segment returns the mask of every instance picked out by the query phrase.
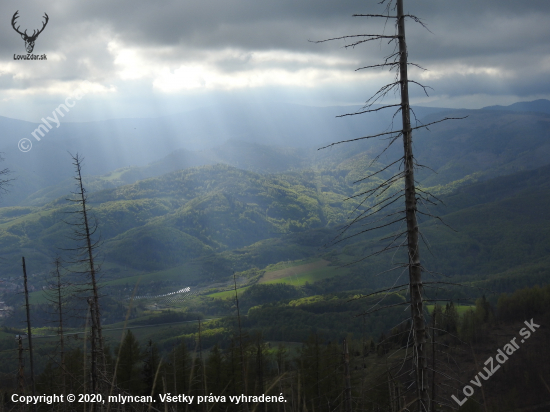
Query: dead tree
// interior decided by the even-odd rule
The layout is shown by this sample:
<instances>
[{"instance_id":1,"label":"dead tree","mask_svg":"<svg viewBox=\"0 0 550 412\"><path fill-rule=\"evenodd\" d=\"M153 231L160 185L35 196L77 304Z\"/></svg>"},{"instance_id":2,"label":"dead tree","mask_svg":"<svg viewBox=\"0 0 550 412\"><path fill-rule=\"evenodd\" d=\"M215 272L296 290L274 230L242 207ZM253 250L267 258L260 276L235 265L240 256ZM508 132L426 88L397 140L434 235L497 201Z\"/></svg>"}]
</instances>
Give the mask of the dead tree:
<instances>
[{"instance_id":1,"label":"dead tree","mask_svg":"<svg viewBox=\"0 0 550 412\"><path fill-rule=\"evenodd\" d=\"M23 354L23 350L22 335L16 335L16 339L18 343L18 389L20 394L24 394L24 373Z\"/></svg>"},{"instance_id":2,"label":"dead tree","mask_svg":"<svg viewBox=\"0 0 550 412\"><path fill-rule=\"evenodd\" d=\"M14 180L7 177L11 174L11 171L7 168L5 168L0 170L0 193L4 193L8 192L7 186L10 186L10 182ZM0 161L2 161L5 159L1 156L1 152L0 154Z\"/></svg>"},{"instance_id":3,"label":"dead tree","mask_svg":"<svg viewBox=\"0 0 550 412\"><path fill-rule=\"evenodd\" d=\"M32 340L32 335L30 317L30 310L28 294L27 280L27 276L25 259L26 258L22 257L22 263L24 282L24 286L25 300L27 325L28 335L29 355L30 361L31 383L32 395L35 396L36 390L35 378L34 373L33 351ZM36 411L36 405L34 405L32 410Z\"/></svg>"},{"instance_id":4,"label":"dead tree","mask_svg":"<svg viewBox=\"0 0 550 412\"><path fill-rule=\"evenodd\" d=\"M198 339L199 361L199 365L198 369L200 370L200 391L205 397L208 395L207 391L207 387L206 374L205 365L202 352L202 348L201 325L201 321L200 317L197 319L198 323ZM201 409L205 412L207 411L206 405L204 402Z\"/></svg>"},{"instance_id":5,"label":"dead tree","mask_svg":"<svg viewBox=\"0 0 550 412\"><path fill-rule=\"evenodd\" d=\"M45 290L46 300L54 307L54 311L57 316L57 325L59 340L59 364L61 375L61 394L66 395L66 376L65 353L65 349L64 330L63 326L65 305L66 303L67 293L70 288L70 284L64 282L62 274L62 265L61 258L57 257L54 261L55 268L52 272L52 276Z\"/></svg>"},{"instance_id":6,"label":"dead tree","mask_svg":"<svg viewBox=\"0 0 550 412\"><path fill-rule=\"evenodd\" d=\"M91 394L97 394L99 385L98 378L98 358L97 354L98 350L98 334L96 320L96 309L95 304L93 298L89 298L88 301L92 326L91 331ZM96 404L94 401L90 406L92 412L95 412L96 408Z\"/></svg>"},{"instance_id":7,"label":"dead tree","mask_svg":"<svg viewBox=\"0 0 550 412\"><path fill-rule=\"evenodd\" d=\"M235 272L233 272L234 287L235 295L235 299L237 312L238 326L239 343L240 351L240 358L242 378L242 392L246 398L248 394L247 387L247 380L245 360L243 342L243 338L242 333L240 312L236 280ZM247 401L242 402L243 410L245 412L249 412L249 407Z\"/></svg>"},{"instance_id":8,"label":"dead tree","mask_svg":"<svg viewBox=\"0 0 550 412\"><path fill-rule=\"evenodd\" d=\"M344 375L345 388L344 395L344 412L352 412L352 395L350 373L349 356L348 345L346 340L344 338L343 345L343 351Z\"/></svg>"},{"instance_id":9,"label":"dead tree","mask_svg":"<svg viewBox=\"0 0 550 412\"><path fill-rule=\"evenodd\" d=\"M90 215L87 193L84 187L82 175L82 166L83 158L77 154L71 155L75 169L75 177L77 189L68 200L76 206L75 210L68 212L76 218L66 222L73 227L73 236L72 240L76 242L76 247L68 250L76 252L76 257L71 263L77 267L76 273L85 277L84 281L81 285L79 292L88 295L86 299L89 306L91 319L92 367L96 366L98 370L91 370L92 376L96 376L96 386L92 385L92 390L101 390L100 384L107 381L100 311L98 281L98 268L96 262L96 253L101 241L95 239L99 224Z\"/></svg>"},{"instance_id":10,"label":"dead tree","mask_svg":"<svg viewBox=\"0 0 550 412\"><path fill-rule=\"evenodd\" d=\"M411 310L413 347L412 360L415 376L416 405L419 412L430 412L430 398L428 390L428 369L426 351L427 336L423 305L424 286L422 279L423 268L421 264L419 246L420 234L417 213L437 218L428 213L418 211L417 200L433 205L438 199L418 188L415 181L415 168L421 166L415 160L412 147L412 131L453 118L445 118L425 125L416 120L417 125L411 126L411 109L409 101L409 84L419 85L427 95L427 87L409 78L408 67L412 65L423 70L419 65L409 62L405 31L405 20L408 18L426 27L418 17L403 12L403 0L381 0L379 4L386 4L384 14L356 14L355 17L382 18L395 23L395 33L390 35L380 34L369 34L351 35L319 41L317 43L335 40L352 41L344 47L353 47L371 41L387 41L394 44L394 50L382 64L371 65L357 69L378 68L385 68L395 72L395 80L379 89L366 103L361 111L342 115L338 117L374 112L385 109L395 108L394 119L400 112L402 123L401 129L391 131L334 143L320 149L343 143L379 137L389 138L389 144L383 149L382 154L401 137L403 144L403 154L399 159L358 181L359 182L390 171L400 167L376 187L351 197L361 198L356 217L342 229L335 241L338 242L377 229L386 228L399 223L405 223L407 228L385 239L390 239L390 243L380 250L362 259L388 251L405 247L407 252L407 261L394 268L405 268L408 272L408 282L391 288L387 291L407 290L410 298L405 304L409 304ZM388 105L374 106L392 92L400 94L400 102ZM351 233L356 226L365 223L370 227ZM401 200L404 208L396 210L392 209ZM377 216L374 222L368 221L371 216ZM388 212L385 216L379 217L384 209ZM381 153L373 161L369 167L380 158Z\"/></svg>"}]
</instances>

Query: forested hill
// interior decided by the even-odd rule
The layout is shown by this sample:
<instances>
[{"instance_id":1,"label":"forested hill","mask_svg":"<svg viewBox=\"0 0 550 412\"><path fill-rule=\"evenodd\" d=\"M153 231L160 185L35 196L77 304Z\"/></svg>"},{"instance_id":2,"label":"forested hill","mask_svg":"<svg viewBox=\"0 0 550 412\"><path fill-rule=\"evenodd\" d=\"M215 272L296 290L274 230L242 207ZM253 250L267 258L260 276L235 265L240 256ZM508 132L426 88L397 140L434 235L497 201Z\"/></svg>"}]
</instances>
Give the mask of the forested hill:
<instances>
[{"instance_id":1,"label":"forested hill","mask_svg":"<svg viewBox=\"0 0 550 412\"><path fill-rule=\"evenodd\" d=\"M352 261L381 246L377 238L386 236L388 231L374 232L337 245L334 252L321 247L335 235L334 229L346 220L358 201L344 199L365 189L367 184L352 184L366 169L360 170L361 159L331 171L302 171L272 175L263 175L223 165L207 166L183 170L112 189L90 193L89 202L102 234L106 273L117 273L122 268L143 272L180 267L184 283L188 265L194 262L202 267L205 279L224 277L233 267L243 270L293 258L301 258L327 253L342 261ZM454 232L427 219L422 227L434 255L426 252L425 261L432 269L454 275L483 279L507 271L520 270L513 276L520 276L523 268L543 265L550 249L549 220L544 211L550 201L550 166L461 187L442 197L446 205L433 210L459 232ZM64 222L69 206L62 198L43 207L16 207L0 209L0 244L5 274L18 277L20 257L23 253L33 267L45 272L55 254L71 246L71 227ZM350 283L372 287L381 281L373 276L388 265L384 258L372 258L351 270L361 276L330 286L335 290L346 290ZM442 186L442 193L453 188Z\"/></svg>"},{"instance_id":2,"label":"forested hill","mask_svg":"<svg viewBox=\"0 0 550 412\"><path fill-rule=\"evenodd\" d=\"M346 179L346 174L336 171L331 174L305 172L266 176L223 165L187 169L113 189L89 194L89 204L98 220L108 255L117 260L141 266L149 255L160 251L161 255L147 264L150 269L169 266L212 249L217 251L244 246L283 233L292 232L332 225L342 220L354 203L344 203L344 199L356 190ZM64 212L69 210L68 202L63 198L42 207L16 207L0 209L0 245L4 256L18 256L23 250L41 265L45 265L62 248L69 247L71 227L64 222ZM170 250L174 250L174 259L162 259ZM139 242L143 238L143 255Z\"/></svg>"},{"instance_id":3,"label":"forested hill","mask_svg":"<svg viewBox=\"0 0 550 412\"><path fill-rule=\"evenodd\" d=\"M397 158L401 146L396 143L373 163L387 142L365 140L321 150L272 147L237 141L228 142L218 148L203 152L198 160L190 152L180 151L142 168L121 169L102 176L86 177L84 181L103 242L104 274L109 279L170 269L179 271L182 283L195 284L228 276L233 269L245 270L287 260L323 255L348 263L375 251L381 245L376 239L389 235L387 231L369 233L323 250L323 245L335 237L337 228L347 220L362 198L347 199L361 193L390 176L398 166L384 170L369 180L360 180ZM544 211L549 203L550 115L542 113L475 110L432 114L424 118L425 123L445 116L468 117L432 125L429 130L418 129L414 134L418 163L434 168L435 172L419 168L418 179L421 188L440 196L447 206L432 209L455 229L455 233L427 218L423 218L423 229L434 253L425 251L423 261L434 270L481 280L505 274L516 278L526 271L537 274L545 268L548 251L548 220ZM70 180L37 191L19 206L0 208L0 245L2 278L19 278L21 256L25 256L33 273L47 273L54 257L73 247L66 212L71 210L66 198L74 188L74 180ZM373 275L389 267L386 258L374 258L355 266L352 272L371 275L356 277L355 285L380 286L382 280ZM174 170L182 159L222 163ZM349 281L331 285L336 290L348 289ZM332 280L326 278L317 287L326 289Z\"/></svg>"}]
</instances>

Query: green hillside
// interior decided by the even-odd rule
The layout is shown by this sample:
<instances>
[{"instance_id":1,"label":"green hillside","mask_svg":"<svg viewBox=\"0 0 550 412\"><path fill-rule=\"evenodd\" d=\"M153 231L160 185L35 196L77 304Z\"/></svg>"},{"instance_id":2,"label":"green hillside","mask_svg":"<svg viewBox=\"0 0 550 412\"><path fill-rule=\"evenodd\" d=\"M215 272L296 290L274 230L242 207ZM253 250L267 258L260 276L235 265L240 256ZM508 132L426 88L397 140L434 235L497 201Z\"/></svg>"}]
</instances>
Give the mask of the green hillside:
<instances>
[{"instance_id":1,"label":"green hillside","mask_svg":"<svg viewBox=\"0 0 550 412\"><path fill-rule=\"evenodd\" d=\"M103 244L102 253L107 278L125 277L123 269L131 268L137 275L184 265L202 265L205 278L220 278L234 270L246 270L251 267L263 267L280 261L301 259L328 253L341 262L348 263L377 250L379 238L389 234L388 230L374 232L340 243L329 249L322 248L335 237L335 225L344 222L357 201L343 201L348 197L373 184L352 185L354 179L366 170L360 166L365 160L362 155L348 161L348 168L322 172L304 171L273 175L262 175L222 165L192 168L89 195L89 204L99 225ZM550 167L543 167L458 188L442 198L446 204L433 210L458 232L453 232L444 226L425 219L422 229L430 243L433 257L425 251L424 262L431 270L452 275L484 277L543 259L548 251L548 219L544 212L550 198ZM4 258L4 273L8 276L19 276L19 256L26 255L31 270L46 271L51 260L60 250L72 247L70 226L65 223L71 209L63 198L42 207L0 208L0 250ZM387 266L386 258L381 256L358 265L373 275ZM360 282L384 283L378 279Z\"/></svg>"},{"instance_id":2,"label":"green hillside","mask_svg":"<svg viewBox=\"0 0 550 412\"><path fill-rule=\"evenodd\" d=\"M352 346L351 358L364 354L353 373L366 373L371 379L387 344L400 351L408 334L407 289L365 297L377 290L408 282L405 270L388 271L408 259L403 249L363 259L384 247L400 224L385 226L386 217L376 223L381 229L336 242L339 231L362 199L344 200L370 188L393 172L387 169L370 182L352 183L377 167L365 167L373 157L368 152L340 153L335 167L327 157L327 169L297 170L274 174L261 174L224 165L203 166L173 172L122 186L89 193L89 203L101 232L102 244L99 255L102 322L106 345L114 352L129 329L144 352L157 350L166 369L176 350L196 351L200 318L201 353L207 360L221 352L228 363L236 341L236 331L241 328L250 359L265 345L266 356L281 356L282 351L290 351L287 368L308 363L308 351L322 344L322 351L333 350L339 360L342 349L331 345L345 338ZM450 175L427 189L437 193L445 205L421 205L421 210L440 216L449 227L427 215L419 215L423 237L421 256L423 266L427 316L433 312L433 302L457 302L454 330L460 338L478 346L487 341L494 317L480 308L498 308L498 315L518 299L518 289L550 284L550 218L546 212L550 203L550 165L494 178L486 170L467 175ZM47 354L56 350L56 316L42 289L53 258L62 249L73 248L70 211L74 210L62 197L42 206L0 208L0 247L5 283L10 289L2 296L15 313L1 320L5 330L0 337L2 373L7 374L16 367L13 336L26 320L21 294L13 293L21 288L20 257L25 255L30 276L31 323L35 326L36 368L43 386L48 372ZM81 361L86 309L86 292L67 299L67 350ZM526 307L544 308L536 289L520 302ZM77 289L82 276L64 271L65 279ZM395 306L364 316L359 315L382 304ZM240 319L238 324L234 278L238 294ZM397 204L386 213L395 213L403 207ZM78 266L68 263L66 268L77 271ZM501 292L514 293L514 297L500 296ZM450 322L442 333L450 332Z\"/></svg>"},{"instance_id":3,"label":"green hillside","mask_svg":"<svg viewBox=\"0 0 550 412\"><path fill-rule=\"evenodd\" d=\"M124 184L145 175L130 169L84 180L88 187L88 203L100 231L100 282L106 310L105 322L119 325L125 318L132 293L139 297L133 302L130 317L140 338L158 337L158 342L167 347L180 339L191 341L195 333L192 325L166 326L145 323L155 312L160 316L168 310L215 318L235 315L232 273L235 273L243 312L249 315L243 326L248 330L261 330L268 340L304 340L311 327L327 336L366 333L375 337L384 331L387 324L400 319L397 311L387 316L376 316L363 326L360 320L349 321L365 304L348 302L353 297L406 281L403 270L387 272L407 259L403 249L361 260L383 247L398 224L335 243L336 235L363 199L345 200L372 188L398 169L388 168L368 181L355 182L380 167L381 163L371 164L381 146L362 144L346 145L311 155L280 151L271 161L282 163L279 171L265 158L266 168L261 170L262 158L250 160L245 169L220 164L187 168ZM498 293L550 282L550 219L545 212L550 202L550 166L535 167L544 163L546 115L516 114L515 123L531 122L526 150L520 153L521 129L511 126L499 147L493 135L481 142L480 124L488 115L475 113L452 133L447 125L434 128L433 134L443 140L438 143L422 131L417 134L418 158L427 157L439 174L419 173L420 186L437 194L445 204L420 210L439 215L456 232L428 216L421 216L421 229L427 244L422 246L421 255L427 281L444 281L469 285L476 288L449 287L446 291L426 286L427 298L459 299L467 306L484 293L494 302ZM72 209L63 185L38 193L32 206L0 207L0 246L2 278L6 281L4 299L17 309L22 296L12 293L21 287L21 256L25 256L30 277L31 303L42 313L33 315L33 325L46 326L50 321L42 288L57 253L68 259L74 245L71 221ZM206 342L229 344L232 319L205 323ZM25 315L19 308L12 317L3 321L8 326L19 326ZM171 300L170 294L188 286L193 291ZM487 127L495 127L502 114L495 112ZM82 281L78 274L68 272L67 279L75 283ZM73 320L74 328L84 322L82 316ZM405 297L396 293L389 299L397 302ZM67 269L80 270L75 264L66 263ZM233 161L239 161L238 151L232 151ZM82 309L82 302L76 302L73 310ZM156 174L165 166L157 164ZM116 329L110 335L121 336Z\"/></svg>"}]
</instances>

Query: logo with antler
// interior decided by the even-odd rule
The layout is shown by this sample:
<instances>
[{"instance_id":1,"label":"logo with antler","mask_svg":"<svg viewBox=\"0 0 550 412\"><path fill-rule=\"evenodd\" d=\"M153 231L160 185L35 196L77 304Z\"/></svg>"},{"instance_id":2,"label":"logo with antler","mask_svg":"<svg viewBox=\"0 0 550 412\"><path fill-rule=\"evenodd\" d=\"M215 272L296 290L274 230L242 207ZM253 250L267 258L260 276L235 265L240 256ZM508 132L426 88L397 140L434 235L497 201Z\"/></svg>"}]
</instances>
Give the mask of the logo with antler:
<instances>
[{"instance_id":1,"label":"logo with antler","mask_svg":"<svg viewBox=\"0 0 550 412\"><path fill-rule=\"evenodd\" d=\"M35 42L38 36L44 29L48 23L49 19L48 14L44 13L45 22L43 22L43 26L39 31L33 30L33 34L31 36L27 35L27 29L23 32L19 31L19 26L15 28L16 20L18 17L18 11L16 11L13 16L11 22L14 29L17 33L21 35L21 36L25 42L25 47L28 54L33 52Z\"/></svg>"}]
</instances>

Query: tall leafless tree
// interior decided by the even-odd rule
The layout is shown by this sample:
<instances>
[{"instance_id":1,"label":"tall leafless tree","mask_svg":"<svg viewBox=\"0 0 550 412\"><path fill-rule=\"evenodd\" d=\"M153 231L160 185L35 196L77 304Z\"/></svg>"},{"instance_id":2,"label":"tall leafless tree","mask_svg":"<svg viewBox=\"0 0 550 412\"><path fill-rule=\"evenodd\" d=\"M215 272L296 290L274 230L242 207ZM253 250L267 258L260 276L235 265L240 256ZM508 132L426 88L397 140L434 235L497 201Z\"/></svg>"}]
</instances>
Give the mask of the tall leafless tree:
<instances>
[{"instance_id":1,"label":"tall leafless tree","mask_svg":"<svg viewBox=\"0 0 550 412\"><path fill-rule=\"evenodd\" d=\"M7 188L14 179L8 177L12 172L7 168L5 168L0 170L0 193L4 193L9 192ZM0 161L2 161L5 159L2 157L2 153L0 153Z\"/></svg>"},{"instance_id":2,"label":"tall leafless tree","mask_svg":"<svg viewBox=\"0 0 550 412\"><path fill-rule=\"evenodd\" d=\"M243 343L243 335L241 325L241 320L239 304L235 272L233 272L234 287L235 295L235 299L237 312L238 328L239 345L240 353L240 358L242 378L242 392L245 396L248 396L247 385L247 375ZM249 406L247 401L242 402L243 412L249 412Z\"/></svg>"},{"instance_id":3,"label":"tall leafless tree","mask_svg":"<svg viewBox=\"0 0 550 412\"><path fill-rule=\"evenodd\" d=\"M61 388L60 393L66 395L67 381L66 383L67 374L65 362L65 350L64 329L63 325L66 305L66 300L70 291L70 284L65 282L64 283L62 272L63 271L61 258L57 256L53 263L54 263L55 267L51 274L51 277L45 290L46 300L54 307L54 311L57 316L57 321L59 340L59 363L61 375Z\"/></svg>"},{"instance_id":4,"label":"tall leafless tree","mask_svg":"<svg viewBox=\"0 0 550 412\"><path fill-rule=\"evenodd\" d=\"M74 211L68 212L76 217L68 222L73 228L73 240L77 245L70 250L76 253L76 257L72 264L78 268L77 273L85 276L84 288L83 292L87 295L87 301L90 311L91 320L92 371L92 391L100 390L100 385L107 382L100 308L99 302L98 271L96 260L96 253L101 241L96 239L98 227L97 223L90 214L87 193L83 183L82 168L83 158L77 154L71 155L75 169L76 190L68 200L76 206Z\"/></svg>"},{"instance_id":5,"label":"tall leafless tree","mask_svg":"<svg viewBox=\"0 0 550 412\"><path fill-rule=\"evenodd\" d=\"M27 281L27 275L25 258L22 256L22 264L24 283L25 304L26 310L26 315L28 335L28 340L30 364L31 379L31 383L32 395L35 396L36 391L36 387L34 369L34 363L33 352L31 323L30 318L30 310ZM33 410L36 412L36 404L33 406Z\"/></svg>"},{"instance_id":6,"label":"tall leafless tree","mask_svg":"<svg viewBox=\"0 0 550 412\"><path fill-rule=\"evenodd\" d=\"M385 4L384 14L355 14L354 17L380 18L395 22L395 33L390 35L382 34L368 34L350 35L319 41L317 43L335 40L352 41L344 47L354 47L360 44L378 40L393 43L395 51L386 57L384 63L363 67L357 70L372 68L387 68L395 73L395 79L392 83L384 85L368 100L361 111L343 115L338 117L374 112L385 109L395 108L394 117L401 113L402 125L400 129L333 143L324 148L344 143L383 136L389 138L389 144L383 149L383 153L401 137L403 144L403 155L397 160L360 180L363 181L381 173L395 169L399 165L398 170L380 184L353 197L362 197L361 204L368 206L363 210L358 210L357 216L341 231L336 241L341 241L359 234L405 222L407 228L389 237L390 243L372 255L377 255L386 251L399 249L405 245L409 260L396 268L408 268L408 283L392 287L387 291L407 290L410 297L409 303L411 311L413 344L412 360L414 365L417 411L429 412L431 400L428 391L428 378L426 326L424 317L422 267L420 258L419 243L420 234L417 213L433 217L430 213L419 212L417 205L418 200L434 205L436 198L418 188L415 181L415 167L422 166L417 163L413 155L412 136L413 130L454 118L446 118L427 124L418 123L414 128L411 124L411 109L409 99L409 84L419 85L427 95L427 87L409 78L408 67L412 65L423 70L419 65L409 62L405 29L405 19L411 19L426 28L423 22L416 16L404 13L403 0L381 0L378 4ZM400 103L374 106L392 92L398 92L400 96ZM374 223L369 221L369 227L350 234L347 230L367 221L372 216L376 216ZM401 199L404 207L399 210L390 210ZM389 210L385 216L379 217L382 210ZM379 159L380 155L373 160L370 166ZM400 190L395 189L400 184Z\"/></svg>"}]
</instances>

